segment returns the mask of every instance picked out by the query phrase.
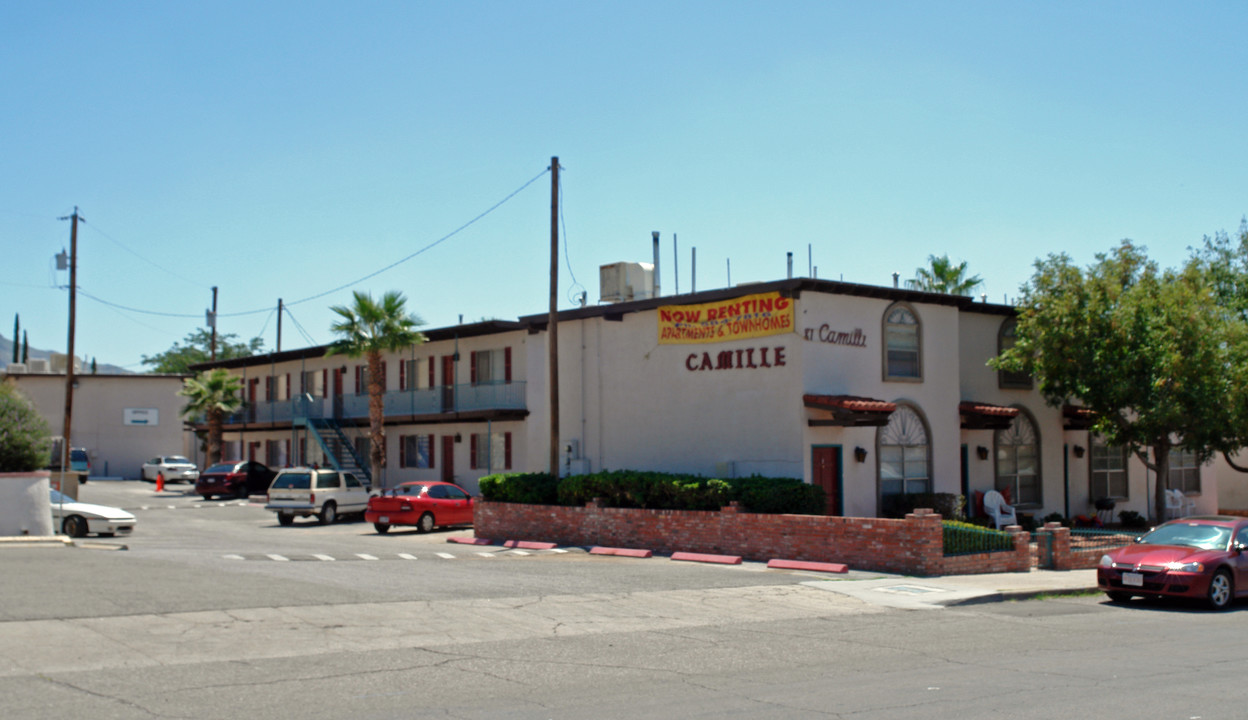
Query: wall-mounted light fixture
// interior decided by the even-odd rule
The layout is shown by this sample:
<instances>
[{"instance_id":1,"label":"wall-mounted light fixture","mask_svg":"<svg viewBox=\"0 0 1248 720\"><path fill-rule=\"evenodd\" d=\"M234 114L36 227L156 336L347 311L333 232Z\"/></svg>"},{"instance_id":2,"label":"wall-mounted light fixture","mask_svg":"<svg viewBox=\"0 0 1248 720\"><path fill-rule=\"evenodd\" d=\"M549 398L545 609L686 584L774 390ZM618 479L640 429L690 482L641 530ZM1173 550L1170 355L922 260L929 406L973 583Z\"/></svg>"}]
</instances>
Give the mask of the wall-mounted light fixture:
<instances>
[{"instance_id":1,"label":"wall-mounted light fixture","mask_svg":"<svg viewBox=\"0 0 1248 720\"><path fill-rule=\"evenodd\" d=\"M1073 448L1073 452L1076 458L1082 458L1085 454L1086 451L1084 447L1076 444Z\"/></svg>"},{"instance_id":2,"label":"wall-mounted light fixture","mask_svg":"<svg viewBox=\"0 0 1248 720\"><path fill-rule=\"evenodd\" d=\"M976 448L977 457L981 460L987 460L989 455L989 451L987 447L981 445Z\"/></svg>"},{"instance_id":3,"label":"wall-mounted light fixture","mask_svg":"<svg viewBox=\"0 0 1248 720\"><path fill-rule=\"evenodd\" d=\"M454 436L454 442L456 443L460 443L462 442L462 438L461 434L457 432Z\"/></svg>"},{"instance_id":4,"label":"wall-mounted light fixture","mask_svg":"<svg viewBox=\"0 0 1248 720\"><path fill-rule=\"evenodd\" d=\"M855 447L854 452L854 456L857 462L861 463L866 461L867 455L867 450L861 447Z\"/></svg>"}]
</instances>

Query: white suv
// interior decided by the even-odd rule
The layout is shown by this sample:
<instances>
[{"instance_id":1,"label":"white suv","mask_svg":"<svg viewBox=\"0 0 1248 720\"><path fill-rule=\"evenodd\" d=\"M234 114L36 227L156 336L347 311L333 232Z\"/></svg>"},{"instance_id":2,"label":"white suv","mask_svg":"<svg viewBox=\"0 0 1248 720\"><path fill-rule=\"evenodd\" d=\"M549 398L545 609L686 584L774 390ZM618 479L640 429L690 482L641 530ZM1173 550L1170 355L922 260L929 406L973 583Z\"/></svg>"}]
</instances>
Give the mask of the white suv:
<instances>
[{"instance_id":1,"label":"white suv","mask_svg":"<svg viewBox=\"0 0 1248 720\"><path fill-rule=\"evenodd\" d=\"M332 524L339 515L365 512L369 497L369 491L353 474L330 469L300 467L281 470L272 482L269 488L266 509L276 512L280 525L291 526L296 516L302 517L317 516L321 524Z\"/></svg>"}]
</instances>

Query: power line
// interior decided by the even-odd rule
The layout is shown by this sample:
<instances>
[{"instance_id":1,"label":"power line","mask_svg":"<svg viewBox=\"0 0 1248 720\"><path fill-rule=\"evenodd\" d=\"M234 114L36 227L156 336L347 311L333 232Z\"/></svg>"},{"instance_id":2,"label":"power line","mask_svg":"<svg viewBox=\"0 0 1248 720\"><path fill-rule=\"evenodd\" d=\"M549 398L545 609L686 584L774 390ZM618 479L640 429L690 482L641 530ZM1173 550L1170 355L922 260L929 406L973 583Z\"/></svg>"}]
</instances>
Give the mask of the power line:
<instances>
[{"instance_id":1,"label":"power line","mask_svg":"<svg viewBox=\"0 0 1248 720\"><path fill-rule=\"evenodd\" d=\"M547 168L542 171L487 209L449 233L405 257L369 274L347 283L322 292L287 303L287 306L309 302L353 286L385 272L418 256L455 236L493 212L545 175L551 169ZM166 317L185 318L200 318L201 314L172 313L135 308L108 301L85 292L80 287L79 292L91 299L108 306L132 312ZM217 318L239 317L258 314L275 310L266 307L252 310L230 313L218 313Z\"/></svg>"},{"instance_id":2,"label":"power line","mask_svg":"<svg viewBox=\"0 0 1248 720\"><path fill-rule=\"evenodd\" d=\"M584 286L579 283L576 278L571 264L568 249L568 235L566 229L566 223L563 212L565 195L562 183L562 172L558 178L559 188L559 219L563 235L564 247L564 258L570 275L572 280L572 284L568 290L568 299L572 302L577 302L576 291L578 287L585 291Z\"/></svg>"},{"instance_id":3,"label":"power line","mask_svg":"<svg viewBox=\"0 0 1248 720\"><path fill-rule=\"evenodd\" d=\"M200 287L209 287L198 281L187 277L171 270L140 254L119 241L93 224L88 226L97 233L143 261L162 271L180 279Z\"/></svg>"},{"instance_id":4,"label":"power line","mask_svg":"<svg viewBox=\"0 0 1248 720\"><path fill-rule=\"evenodd\" d=\"M295 317L288 306L284 306L283 310L304 338L310 345L314 346L318 344L303 327Z\"/></svg>"}]
</instances>

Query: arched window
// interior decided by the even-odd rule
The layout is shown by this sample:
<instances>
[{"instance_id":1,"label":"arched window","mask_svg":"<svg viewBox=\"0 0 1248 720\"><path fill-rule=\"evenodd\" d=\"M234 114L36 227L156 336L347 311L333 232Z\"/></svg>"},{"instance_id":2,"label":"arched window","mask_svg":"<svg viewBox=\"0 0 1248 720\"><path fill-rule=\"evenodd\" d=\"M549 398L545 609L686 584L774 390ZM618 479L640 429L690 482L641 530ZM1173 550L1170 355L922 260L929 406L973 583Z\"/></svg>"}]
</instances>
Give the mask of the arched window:
<instances>
[{"instance_id":1,"label":"arched window","mask_svg":"<svg viewBox=\"0 0 1248 720\"><path fill-rule=\"evenodd\" d=\"M1036 424L1024 409L1013 420L1009 428L996 431L994 440L996 448L996 473L995 488L1008 495L1012 504L1029 505L1042 505L1039 442Z\"/></svg>"},{"instance_id":2,"label":"arched window","mask_svg":"<svg viewBox=\"0 0 1248 720\"><path fill-rule=\"evenodd\" d=\"M1005 389L1031 389L1033 385L1033 380L1030 374L1023 372L1008 372L1003 370L998 372L999 387ZM1010 318L1001 323L998 339L998 354L1010 348L1015 344L1017 337L1017 319Z\"/></svg>"},{"instance_id":3,"label":"arched window","mask_svg":"<svg viewBox=\"0 0 1248 720\"><path fill-rule=\"evenodd\" d=\"M878 470L881 515L889 516L899 514L898 506L904 500L904 496L931 492L929 435L924 421L913 407L899 403L896 409L890 416L888 424L880 429L877 434L879 471Z\"/></svg>"},{"instance_id":4,"label":"arched window","mask_svg":"<svg viewBox=\"0 0 1248 720\"><path fill-rule=\"evenodd\" d=\"M884 342L884 380L918 380L922 378L922 367L920 331L921 327L917 315L911 307L902 303L895 303L888 308L884 316L883 330Z\"/></svg>"}]
</instances>

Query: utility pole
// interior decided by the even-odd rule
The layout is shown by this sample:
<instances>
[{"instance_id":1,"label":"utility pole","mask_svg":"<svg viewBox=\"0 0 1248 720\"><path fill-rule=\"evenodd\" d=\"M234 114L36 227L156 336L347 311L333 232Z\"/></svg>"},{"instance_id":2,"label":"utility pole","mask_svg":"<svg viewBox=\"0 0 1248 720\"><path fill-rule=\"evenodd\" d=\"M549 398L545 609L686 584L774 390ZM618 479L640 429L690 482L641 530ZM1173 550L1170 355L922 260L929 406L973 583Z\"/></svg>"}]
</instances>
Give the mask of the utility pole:
<instances>
[{"instance_id":1,"label":"utility pole","mask_svg":"<svg viewBox=\"0 0 1248 720\"><path fill-rule=\"evenodd\" d=\"M276 352L281 352L282 323L283 303L281 297L278 300L278 308L276 348Z\"/></svg>"},{"instance_id":2,"label":"utility pole","mask_svg":"<svg viewBox=\"0 0 1248 720\"><path fill-rule=\"evenodd\" d=\"M75 326L76 318L76 254L78 225L80 218L76 205L73 214L61 219L71 219L71 240L69 262L70 279L69 284L69 305L66 380L61 467L62 488L64 486L64 473L69 467L69 461L71 441L72 414L74 379Z\"/></svg>"},{"instance_id":3,"label":"utility pole","mask_svg":"<svg viewBox=\"0 0 1248 720\"><path fill-rule=\"evenodd\" d=\"M550 265L550 288L548 326L549 334L550 422L550 436L549 471L556 479L559 475L560 413L559 394L557 312L558 262L558 216L559 162L556 156L551 158L551 242Z\"/></svg>"},{"instance_id":4,"label":"utility pole","mask_svg":"<svg viewBox=\"0 0 1248 720\"><path fill-rule=\"evenodd\" d=\"M211 344L210 348L211 357L211 361L215 363L216 357L217 325L216 327L217 310L218 286L212 286L212 309L209 318L209 324L211 328Z\"/></svg>"}]
</instances>

